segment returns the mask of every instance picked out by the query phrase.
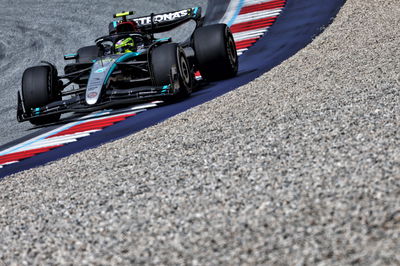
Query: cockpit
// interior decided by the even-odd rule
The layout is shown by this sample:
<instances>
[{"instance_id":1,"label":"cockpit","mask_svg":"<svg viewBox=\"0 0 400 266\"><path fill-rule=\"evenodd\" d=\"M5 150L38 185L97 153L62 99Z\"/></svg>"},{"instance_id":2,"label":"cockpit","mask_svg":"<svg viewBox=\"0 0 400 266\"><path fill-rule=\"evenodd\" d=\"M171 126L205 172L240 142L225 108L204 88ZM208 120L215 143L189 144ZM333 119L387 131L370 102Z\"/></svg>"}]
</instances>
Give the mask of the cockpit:
<instances>
[{"instance_id":1,"label":"cockpit","mask_svg":"<svg viewBox=\"0 0 400 266\"><path fill-rule=\"evenodd\" d=\"M128 34L118 34L102 37L96 40L96 43L100 50L102 55L106 56L112 54L122 54L130 52L137 52L141 50L145 47L147 42L149 42L142 34L134 33Z\"/></svg>"}]
</instances>

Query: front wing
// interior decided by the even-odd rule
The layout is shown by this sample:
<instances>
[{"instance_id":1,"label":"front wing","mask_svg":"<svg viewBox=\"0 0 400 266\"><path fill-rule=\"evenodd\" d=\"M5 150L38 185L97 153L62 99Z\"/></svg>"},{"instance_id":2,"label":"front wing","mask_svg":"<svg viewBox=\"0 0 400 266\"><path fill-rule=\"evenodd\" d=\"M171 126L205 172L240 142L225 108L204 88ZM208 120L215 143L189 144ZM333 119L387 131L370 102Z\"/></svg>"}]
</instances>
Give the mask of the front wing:
<instances>
[{"instance_id":1,"label":"front wing","mask_svg":"<svg viewBox=\"0 0 400 266\"><path fill-rule=\"evenodd\" d=\"M117 90L117 89L106 91L104 96L104 100L94 105L88 105L85 100L85 95L78 95L71 98L71 99L54 102L42 107L27 111L23 110L23 106L22 99L18 91L18 97L17 118L19 122L27 121L33 118L38 118L58 114L71 113L69 112L84 113L91 112L115 106L130 104L153 100L175 95L178 93L179 87L178 89L172 84L158 87L146 86L129 89Z\"/></svg>"}]
</instances>

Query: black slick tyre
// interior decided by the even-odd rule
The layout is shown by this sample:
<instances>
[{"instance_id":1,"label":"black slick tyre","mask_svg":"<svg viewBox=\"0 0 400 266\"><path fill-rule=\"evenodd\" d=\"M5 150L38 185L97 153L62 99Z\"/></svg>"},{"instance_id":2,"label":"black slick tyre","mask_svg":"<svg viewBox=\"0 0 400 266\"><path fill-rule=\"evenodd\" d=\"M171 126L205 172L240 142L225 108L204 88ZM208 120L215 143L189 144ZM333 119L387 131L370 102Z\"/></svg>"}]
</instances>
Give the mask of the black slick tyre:
<instances>
[{"instance_id":1,"label":"black slick tyre","mask_svg":"<svg viewBox=\"0 0 400 266\"><path fill-rule=\"evenodd\" d=\"M171 84L171 68L175 66L179 76L180 90L176 97L186 97L190 95L192 91L193 75L187 58L182 48L178 44L174 43L167 43L155 48L151 53L151 60L152 76L153 82L155 86L162 86Z\"/></svg>"},{"instance_id":2,"label":"black slick tyre","mask_svg":"<svg viewBox=\"0 0 400 266\"><path fill-rule=\"evenodd\" d=\"M203 78L209 81L215 81L230 78L236 76L238 69L238 58L234 39L229 27L225 24L216 24L198 28L197 28L193 34L192 45L194 50L198 68Z\"/></svg>"},{"instance_id":3,"label":"black slick tyre","mask_svg":"<svg viewBox=\"0 0 400 266\"><path fill-rule=\"evenodd\" d=\"M32 110L45 106L52 102L57 100L61 100L61 96L57 90L57 84L58 84L56 71L50 66L44 65L46 66L37 66L26 69L23 75L22 80L22 92L24 109L28 114L32 115ZM43 116L45 117L32 118L28 121L35 125L40 125L52 123L57 122L60 118L60 114L53 114L55 115Z\"/></svg>"}]
</instances>

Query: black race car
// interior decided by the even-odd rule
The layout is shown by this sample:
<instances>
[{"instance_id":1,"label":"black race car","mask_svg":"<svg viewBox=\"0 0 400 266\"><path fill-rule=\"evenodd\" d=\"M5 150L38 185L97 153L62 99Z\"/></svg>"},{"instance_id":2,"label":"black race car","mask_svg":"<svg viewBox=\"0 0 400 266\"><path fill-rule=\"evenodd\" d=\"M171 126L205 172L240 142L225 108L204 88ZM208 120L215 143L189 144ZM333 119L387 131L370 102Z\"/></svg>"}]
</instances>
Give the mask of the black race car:
<instances>
[{"instance_id":1,"label":"black race car","mask_svg":"<svg viewBox=\"0 0 400 266\"><path fill-rule=\"evenodd\" d=\"M66 65L64 69L65 75L59 75L55 66L48 62L26 69L22 78L22 87L18 94L18 104L17 117L19 122L28 120L35 125L41 125L58 122L62 113L73 112L89 112L113 106L163 98L179 98L189 96L196 82L193 74L199 70L203 80L214 81L235 76L238 70L238 60L235 43L231 32L228 26L224 24L219 24L204 26L200 8L196 7L177 11L135 18L128 18L134 12L125 12L113 15L117 20L110 23L109 28L109 35L96 39L94 45L80 48L76 54L65 55L64 60L75 60L74 63ZM169 31L191 20L196 21L196 28L188 40L182 43L173 43L170 38L160 39L155 38L154 34Z\"/></svg>"}]
</instances>

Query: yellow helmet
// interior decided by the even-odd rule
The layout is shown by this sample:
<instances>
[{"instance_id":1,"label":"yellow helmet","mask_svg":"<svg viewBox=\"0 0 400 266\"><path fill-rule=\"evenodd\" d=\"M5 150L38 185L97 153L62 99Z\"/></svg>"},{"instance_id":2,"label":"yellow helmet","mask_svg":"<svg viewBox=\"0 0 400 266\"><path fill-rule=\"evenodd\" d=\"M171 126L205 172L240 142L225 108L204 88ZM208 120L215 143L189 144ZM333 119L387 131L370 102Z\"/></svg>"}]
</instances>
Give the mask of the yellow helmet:
<instances>
[{"instance_id":1,"label":"yellow helmet","mask_svg":"<svg viewBox=\"0 0 400 266\"><path fill-rule=\"evenodd\" d=\"M134 38L128 37L124 39L120 39L115 45L115 53L117 54L121 54L130 52L134 52L136 49L135 43L133 39Z\"/></svg>"}]
</instances>

